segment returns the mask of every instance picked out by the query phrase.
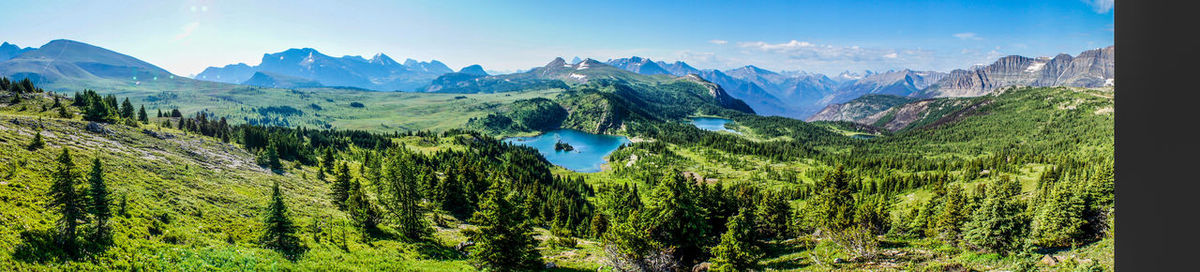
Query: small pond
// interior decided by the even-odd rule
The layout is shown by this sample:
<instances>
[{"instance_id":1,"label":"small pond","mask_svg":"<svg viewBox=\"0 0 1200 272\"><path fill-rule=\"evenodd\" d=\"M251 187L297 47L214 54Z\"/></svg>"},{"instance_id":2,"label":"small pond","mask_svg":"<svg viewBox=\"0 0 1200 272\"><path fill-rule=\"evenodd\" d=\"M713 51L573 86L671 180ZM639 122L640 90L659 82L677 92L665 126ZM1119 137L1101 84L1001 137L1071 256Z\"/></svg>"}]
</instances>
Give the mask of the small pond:
<instances>
[{"instance_id":1,"label":"small pond","mask_svg":"<svg viewBox=\"0 0 1200 272\"><path fill-rule=\"evenodd\" d=\"M740 134L740 132L726 128L725 125L733 121L729 119L720 118L704 117L697 117L691 119L690 123L698 128L711 131L724 131L736 133Z\"/></svg>"}]
</instances>

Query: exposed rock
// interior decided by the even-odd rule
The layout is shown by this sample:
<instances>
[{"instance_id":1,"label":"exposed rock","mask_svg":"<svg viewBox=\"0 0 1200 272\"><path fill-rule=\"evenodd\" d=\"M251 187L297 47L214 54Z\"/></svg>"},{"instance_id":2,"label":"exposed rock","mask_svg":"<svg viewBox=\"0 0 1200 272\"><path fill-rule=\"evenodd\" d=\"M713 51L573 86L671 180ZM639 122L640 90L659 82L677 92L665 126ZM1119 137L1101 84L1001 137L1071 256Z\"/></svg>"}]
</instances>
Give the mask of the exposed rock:
<instances>
[{"instance_id":1,"label":"exposed rock","mask_svg":"<svg viewBox=\"0 0 1200 272\"><path fill-rule=\"evenodd\" d=\"M702 263L697 264L692 268L691 272L702 272L711 270L712 266L712 262L704 262Z\"/></svg>"},{"instance_id":2,"label":"exposed rock","mask_svg":"<svg viewBox=\"0 0 1200 272\"><path fill-rule=\"evenodd\" d=\"M1059 260L1053 256L1049 255L1046 255L1039 261L1043 264L1047 266L1053 266L1057 264L1058 264Z\"/></svg>"},{"instance_id":3,"label":"exposed rock","mask_svg":"<svg viewBox=\"0 0 1200 272\"><path fill-rule=\"evenodd\" d=\"M544 266L545 269L552 269L557 268L557 265L553 262L546 262Z\"/></svg>"},{"instance_id":4,"label":"exposed rock","mask_svg":"<svg viewBox=\"0 0 1200 272\"><path fill-rule=\"evenodd\" d=\"M921 97L960 97L985 95L999 88L1009 86L1032 86L1036 87L1065 86L1094 88L1113 84L1115 47L1108 47L1084 51L1074 58L1063 53L1053 58L1032 58L1014 55L1001 58L992 64L981 68L968 70L955 70L932 86L917 95Z\"/></svg>"},{"instance_id":5,"label":"exposed rock","mask_svg":"<svg viewBox=\"0 0 1200 272\"><path fill-rule=\"evenodd\" d=\"M86 127L86 130L90 132L107 135L107 134L111 133L111 131L107 129L105 124L94 122L89 122Z\"/></svg>"}]
</instances>

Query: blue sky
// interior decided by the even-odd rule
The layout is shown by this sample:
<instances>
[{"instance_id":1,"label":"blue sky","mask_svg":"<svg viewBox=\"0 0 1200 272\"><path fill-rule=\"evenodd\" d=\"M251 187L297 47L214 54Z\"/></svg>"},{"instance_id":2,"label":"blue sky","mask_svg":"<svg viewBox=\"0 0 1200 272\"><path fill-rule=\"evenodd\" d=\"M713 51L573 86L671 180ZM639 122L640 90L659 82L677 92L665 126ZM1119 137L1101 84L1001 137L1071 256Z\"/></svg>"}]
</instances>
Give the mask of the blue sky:
<instances>
[{"instance_id":1,"label":"blue sky","mask_svg":"<svg viewBox=\"0 0 1200 272\"><path fill-rule=\"evenodd\" d=\"M899 1L467 1L313 1L300 0L282 1L60 1L1 1L0 40L34 48L54 39L73 39L128 54L187 77L208 67L236 63L259 64L262 54L309 46L331 56L386 54L396 59L439 60L454 68L480 63L487 70L508 71L543 65L556 56L607 59L634 55L668 61L682 60L699 68L727 69L751 64L773 70L795 70L833 74L843 71L910 69L944 71L987 63L1005 55L1050 56L1060 53L1077 54L1084 50L1113 45L1113 0Z\"/></svg>"}]
</instances>

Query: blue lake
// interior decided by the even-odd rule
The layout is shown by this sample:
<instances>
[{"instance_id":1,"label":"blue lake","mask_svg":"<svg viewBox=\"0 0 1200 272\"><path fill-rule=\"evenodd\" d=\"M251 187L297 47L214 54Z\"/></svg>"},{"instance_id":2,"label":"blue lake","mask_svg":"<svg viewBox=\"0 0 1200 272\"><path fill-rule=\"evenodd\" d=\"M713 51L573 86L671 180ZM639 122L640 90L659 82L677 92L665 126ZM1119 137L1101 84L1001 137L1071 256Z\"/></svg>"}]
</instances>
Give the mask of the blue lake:
<instances>
[{"instance_id":1,"label":"blue lake","mask_svg":"<svg viewBox=\"0 0 1200 272\"><path fill-rule=\"evenodd\" d=\"M739 132L729 129L724 126L733 121L729 119L718 118L704 117L691 118L691 123L698 128L711 131L726 131L741 134Z\"/></svg>"},{"instance_id":2,"label":"blue lake","mask_svg":"<svg viewBox=\"0 0 1200 272\"><path fill-rule=\"evenodd\" d=\"M516 137L504 138L505 142L533 147L551 163L578 172L592 173L600 171L603 164L607 163L604 157L615 151L623 144L631 142L625 137L619 136L593 134L576 130L560 129L547 132L537 136L529 137ZM572 146L575 150L569 151L555 151L555 145L559 140Z\"/></svg>"}]
</instances>

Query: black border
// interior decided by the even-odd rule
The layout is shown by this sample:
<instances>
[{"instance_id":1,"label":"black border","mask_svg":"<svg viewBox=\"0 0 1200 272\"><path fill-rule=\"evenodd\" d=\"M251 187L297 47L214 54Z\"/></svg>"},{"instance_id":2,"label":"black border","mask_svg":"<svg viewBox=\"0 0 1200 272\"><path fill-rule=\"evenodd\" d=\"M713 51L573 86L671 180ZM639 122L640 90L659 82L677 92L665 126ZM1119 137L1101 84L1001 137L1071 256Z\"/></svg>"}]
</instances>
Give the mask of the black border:
<instances>
[{"instance_id":1,"label":"black border","mask_svg":"<svg viewBox=\"0 0 1200 272\"><path fill-rule=\"evenodd\" d=\"M1192 1L1124 0L1115 2L1115 70L1115 147L1116 165L1115 270L1120 271L1200 271L1200 223L1200 204L1200 142L1195 139L1195 124L1200 115L1200 43L1196 40L1200 32L1200 16Z\"/></svg>"}]
</instances>

